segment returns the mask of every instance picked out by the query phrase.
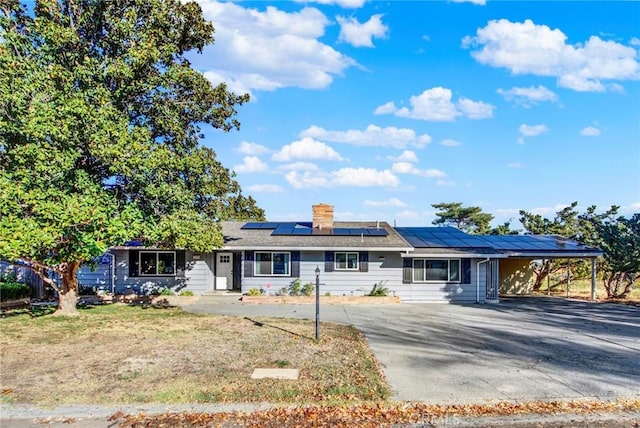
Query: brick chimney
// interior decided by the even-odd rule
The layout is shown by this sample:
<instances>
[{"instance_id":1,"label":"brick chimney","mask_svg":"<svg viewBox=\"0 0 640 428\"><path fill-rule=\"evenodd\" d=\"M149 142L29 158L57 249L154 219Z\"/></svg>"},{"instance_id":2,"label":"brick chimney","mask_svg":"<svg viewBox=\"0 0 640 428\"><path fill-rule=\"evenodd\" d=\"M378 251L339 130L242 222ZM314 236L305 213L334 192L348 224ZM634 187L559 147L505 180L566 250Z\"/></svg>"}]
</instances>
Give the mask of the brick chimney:
<instances>
[{"instance_id":1,"label":"brick chimney","mask_svg":"<svg viewBox=\"0 0 640 428\"><path fill-rule=\"evenodd\" d=\"M314 231L319 230L329 232L333 229L334 209L333 205L325 204L317 204L312 206L313 210L313 227Z\"/></svg>"}]
</instances>

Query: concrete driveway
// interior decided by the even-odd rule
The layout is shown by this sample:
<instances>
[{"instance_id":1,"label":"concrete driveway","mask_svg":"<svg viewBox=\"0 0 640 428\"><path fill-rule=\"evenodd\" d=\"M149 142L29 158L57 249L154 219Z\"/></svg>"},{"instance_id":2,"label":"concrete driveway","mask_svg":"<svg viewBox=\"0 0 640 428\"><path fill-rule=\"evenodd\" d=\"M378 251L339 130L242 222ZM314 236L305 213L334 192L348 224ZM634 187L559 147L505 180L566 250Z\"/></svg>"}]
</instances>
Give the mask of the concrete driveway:
<instances>
[{"instance_id":1,"label":"concrete driveway","mask_svg":"<svg viewBox=\"0 0 640 428\"><path fill-rule=\"evenodd\" d=\"M321 321L352 324L364 332L372 350L382 365L388 381L395 392L394 399L435 403L465 403L501 400L527 400L574 399L590 397L605 399L640 396L640 308L621 305L575 301L556 298L531 297L504 299L497 305L469 305L423 304L321 306ZM183 307L190 312L248 316L271 316L315 319L314 305L243 305L236 299L226 297Z\"/></svg>"}]
</instances>

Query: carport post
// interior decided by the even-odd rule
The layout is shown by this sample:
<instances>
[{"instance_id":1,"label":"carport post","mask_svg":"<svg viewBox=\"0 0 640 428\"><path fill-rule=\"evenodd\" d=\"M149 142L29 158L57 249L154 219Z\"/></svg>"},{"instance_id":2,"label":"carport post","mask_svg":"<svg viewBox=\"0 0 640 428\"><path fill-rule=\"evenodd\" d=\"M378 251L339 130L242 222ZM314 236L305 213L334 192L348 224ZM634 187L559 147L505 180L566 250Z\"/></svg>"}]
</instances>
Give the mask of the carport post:
<instances>
[{"instance_id":1,"label":"carport post","mask_svg":"<svg viewBox=\"0 0 640 428\"><path fill-rule=\"evenodd\" d=\"M591 300L595 302L596 296L596 258L594 257L592 258L591 259Z\"/></svg>"},{"instance_id":2,"label":"carport post","mask_svg":"<svg viewBox=\"0 0 640 428\"><path fill-rule=\"evenodd\" d=\"M551 265L551 261L549 258L547 261L547 295L549 295L551 294L550 289L550 281Z\"/></svg>"}]
</instances>

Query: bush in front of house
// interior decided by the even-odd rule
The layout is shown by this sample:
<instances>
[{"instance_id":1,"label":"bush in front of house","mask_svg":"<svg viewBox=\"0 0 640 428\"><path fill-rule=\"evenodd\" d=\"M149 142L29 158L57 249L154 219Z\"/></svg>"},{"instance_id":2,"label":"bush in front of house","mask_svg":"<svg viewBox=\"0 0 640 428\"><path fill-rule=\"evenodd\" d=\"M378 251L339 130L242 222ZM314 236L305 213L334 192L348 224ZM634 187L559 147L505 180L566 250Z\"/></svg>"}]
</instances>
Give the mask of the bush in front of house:
<instances>
[{"instance_id":1,"label":"bush in front of house","mask_svg":"<svg viewBox=\"0 0 640 428\"><path fill-rule=\"evenodd\" d=\"M24 298L27 298L31 296L31 291L30 287L23 283L18 282L13 272L0 276L0 300L4 301L13 300Z\"/></svg>"},{"instance_id":2,"label":"bush in front of house","mask_svg":"<svg viewBox=\"0 0 640 428\"><path fill-rule=\"evenodd\" d=\"M301 292L303 296L311 296L315 288L313 284L314 283L309 282L303 285Z\"/></svg>"},{"instance_id":3,"label":"bush in front of house","mask_svg":"<svg viewBox=\"0 0 640 428\"><path fill-rule=\"evenodd\" d=\"M367 295L370 296L386 296L390 293L387 287L383 287L386 282L387 281L381 281L378 283L374 284L372 291Z\"/></svg>"}]
</instances>

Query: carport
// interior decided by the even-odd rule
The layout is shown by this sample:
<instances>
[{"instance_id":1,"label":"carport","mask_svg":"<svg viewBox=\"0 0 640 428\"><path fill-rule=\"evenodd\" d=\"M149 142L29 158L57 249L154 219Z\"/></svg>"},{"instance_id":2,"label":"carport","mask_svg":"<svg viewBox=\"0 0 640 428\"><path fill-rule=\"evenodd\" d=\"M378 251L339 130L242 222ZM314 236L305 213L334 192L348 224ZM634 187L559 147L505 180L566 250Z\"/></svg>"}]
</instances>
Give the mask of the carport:
<instances>
[{"instance_id":1,"label":"carport","mask_svg":"<svg viewBox=\"0 0 640 428\"><path fill-rule=\"evenodd\" d=\"M583 260L587 259L591 261L591 300L595 300L596 286L596 258L604 254L600 249L580 244L576 241L553 235L497 235L493 236L479 236L478 238L507 257L496 260L497 264L500 292L509 291L504 294L523 294L529 291L529 285L533 271L530 265L534 261L539 260L544 261L560 259L578 259ZM548 285L550 280L548 271L547 276ZM550 271L550 262L547 267Z\"/></svg>"}]
</instances>

